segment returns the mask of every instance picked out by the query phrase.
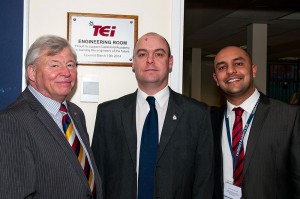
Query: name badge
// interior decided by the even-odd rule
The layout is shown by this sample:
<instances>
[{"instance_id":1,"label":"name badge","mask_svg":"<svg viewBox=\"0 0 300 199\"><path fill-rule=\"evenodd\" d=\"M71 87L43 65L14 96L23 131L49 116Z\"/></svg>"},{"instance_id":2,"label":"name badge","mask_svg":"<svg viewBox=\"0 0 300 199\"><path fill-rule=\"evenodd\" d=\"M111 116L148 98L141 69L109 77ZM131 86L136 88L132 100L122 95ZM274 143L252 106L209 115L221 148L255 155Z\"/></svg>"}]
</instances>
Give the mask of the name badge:
<instances>
[{"instance_id":1,"label":"name badge","mask_svg":"<svg viewBox=\"0 0 300 199\"><path fill-rule=\"evenodd\" d=\"M242 195L242 193L241 188L236 186L229 182L226 182L224 185L224 198L237 199L241 199Z\"/></svg>"}]
</instances>

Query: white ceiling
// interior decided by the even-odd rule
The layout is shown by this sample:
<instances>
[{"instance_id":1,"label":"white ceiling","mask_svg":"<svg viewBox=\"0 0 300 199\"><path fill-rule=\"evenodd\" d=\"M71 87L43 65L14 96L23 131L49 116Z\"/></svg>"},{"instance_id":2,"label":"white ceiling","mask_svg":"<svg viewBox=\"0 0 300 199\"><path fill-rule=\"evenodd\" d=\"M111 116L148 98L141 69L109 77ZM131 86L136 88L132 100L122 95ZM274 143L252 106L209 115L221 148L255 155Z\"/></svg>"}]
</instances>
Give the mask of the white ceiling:
<instances>
[{"instance_id":1,"label":"white ceiling","mask_svg":"<svg viewBox=\"0 0 300 199\"><path fill-rule=\"evenodd\" d=\"M293 4L286 2L289 6L284 6L278 5L274 6L271 1L269 2L264 1L264 6L261 5L259 0L252 0L247 5L243 4L243 6L234 4L228 5L229 0L225 2L228 4L215 4L219 6L211 5L217 1L222 2L222 0L203 0L202 3L195 3L196 0L186 0L184 31L184 45L185 49L194 48L201 48L204 57L209 54L214 54L223 47L229 45L234 45L241 46L246 45L247 37L247 26L253 23L260 23L267 24L268 40L267 56L269 61L275 61L280 58L289 57L300 57L300 7L299 3ZM188 50L185 50L185 56L189 56Z\"/></svg>"}]
</instances>

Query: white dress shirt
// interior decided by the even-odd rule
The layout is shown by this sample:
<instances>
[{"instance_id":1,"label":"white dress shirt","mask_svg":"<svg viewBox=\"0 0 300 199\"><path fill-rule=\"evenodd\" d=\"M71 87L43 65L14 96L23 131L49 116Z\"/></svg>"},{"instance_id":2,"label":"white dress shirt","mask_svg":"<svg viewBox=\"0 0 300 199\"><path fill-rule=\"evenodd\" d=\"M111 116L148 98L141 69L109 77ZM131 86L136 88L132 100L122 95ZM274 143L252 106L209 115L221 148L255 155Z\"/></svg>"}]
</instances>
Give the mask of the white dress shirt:
<instances>
[{"instance_id":1,"label":"white dress shirt","mask_svg":"<svg viewBox=\"0 0 300 199\"><path fill-rule=\"evenodd\" d=\"M241 104L239 106L235 106L227 101L227 109L226 116L229 120L229 124L231 137L232 139L232 129L235 118L235 112L231 110L236 107L240 107L244 109L243 116L242 114L243 125L243 129L253 109L259 98L260 94L256 89L254 93L246 100ZM223 119L222 140L222 144L223 166L223 171L224 183L227 182L233 182L233 161L231 152L228 141L226 127L225 118ZM243 142L244 152L246 155L246 151L247 143L253 119L252 119L251 123L250 123L246 133Z\"/></svg>"},{"instance_id":2,"label":"white dress shirt","mask_svg":"<svg viewBox=\"0 0 300 199\"><path fill-rule=\"evenodd\" d=\"M136 170L137 168L137 173L138 175L139 167L139 163L140 147L143 128L145 120L147 115L150 110L150 108L149 104L146 99L149 96L141 90L139 88L137 92L136 114L136 119L137 139L137 163ZM160 140L161 133L164 122L165 117L168 105L168 101L170 93L169 88L167 85L166 87L159 92L154 95L155 99L155 104L158 116L158 128L159 133L158 138Z\"/></svg>"}]
</instances>

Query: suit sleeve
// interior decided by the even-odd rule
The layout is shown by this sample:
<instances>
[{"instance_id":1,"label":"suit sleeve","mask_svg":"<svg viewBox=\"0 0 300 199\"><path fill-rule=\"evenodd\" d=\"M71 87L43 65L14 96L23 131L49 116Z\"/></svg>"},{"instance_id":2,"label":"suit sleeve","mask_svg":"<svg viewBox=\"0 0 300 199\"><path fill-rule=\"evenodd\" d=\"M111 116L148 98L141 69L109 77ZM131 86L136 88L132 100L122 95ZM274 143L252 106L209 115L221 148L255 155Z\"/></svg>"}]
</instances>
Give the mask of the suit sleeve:
<instances>
[{"instance_id":1,"label":"suit sleeve","mask_svg":"<svg viewBox=\"0 0 300 199\"><path fill-rule=\"evenodd\" d=\"M291 120L291 125L293 125L293 135L291 141L291 157L290 161L291 169L291 177L293 185L294 198L300 198L300 108L298 107L296 114L295 120L292 120L292 117Z\"/></svg>"},{"instance_id":2,"label":"suit sleeve","mask_svg":"<svg viewBox=\"0 0 300 199\"><path fill-rule=\"evenodd\" d=\"M105 151L104 132L104 128L101 111L100 110L100 104L98 107L95 123L94 131L91 148L92 148L93 153L97 168L100 174L102 181L102 188L104 197L105 199L105 186L104 188L105 182L105 177L106 177L104 169L104 161Z\"/></svg>"},{"instance_id":3,"label":"suit sleeve","mask_svg":"<svg viewBox=\"0 0 300 199\"><path fill-rule=\"evenodd\" d=\"M210 119L210 112L208 107L205 112L202 113L202 124L200 128L200 133L197 150L195 164L195 180L193 190L193 198L196 199L204 199L202 198L208 199L212 198L213 193L214 177L213 173L214 169L214 165L213 144L213 137Z\"/></svg>"},{"instance_id":4,"label":"suit sleeve","mask_svg":"<svg viewBox=\"0 0 300 199\"><path fill-rule=\"evenodd\" d=\"M32 198L35 193L35 183L36 177L34 160L28 139L26 135L26 130L12 117L6 114L1 114L0 117L0 179L0 192L1 198L19 199L20 198Z\"/></svg>"}]
</instances>

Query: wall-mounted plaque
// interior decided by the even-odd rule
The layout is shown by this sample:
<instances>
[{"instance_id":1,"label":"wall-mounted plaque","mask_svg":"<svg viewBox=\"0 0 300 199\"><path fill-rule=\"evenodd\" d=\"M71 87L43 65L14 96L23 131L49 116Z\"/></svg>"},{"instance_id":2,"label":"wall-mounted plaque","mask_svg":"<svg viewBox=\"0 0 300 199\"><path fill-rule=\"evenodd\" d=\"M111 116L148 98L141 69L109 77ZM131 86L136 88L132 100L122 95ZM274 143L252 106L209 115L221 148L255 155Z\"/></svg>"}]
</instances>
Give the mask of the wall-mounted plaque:
<instances>
[{"instance_id":1,"label":"wall-mounted plaque","mask_svg":"<svg viewBox=\"0 0 300 199\"><path fill-rule=\"evenodd\" d=\"M85 13L76 13L68 12L68 33L67 37L70 43L77 53L77 60L79 65L93 65L116 66L131 66L134 46L137 40L138 32L138 16L126 15L97 14Z\"/></svg>"}]
</instances>

